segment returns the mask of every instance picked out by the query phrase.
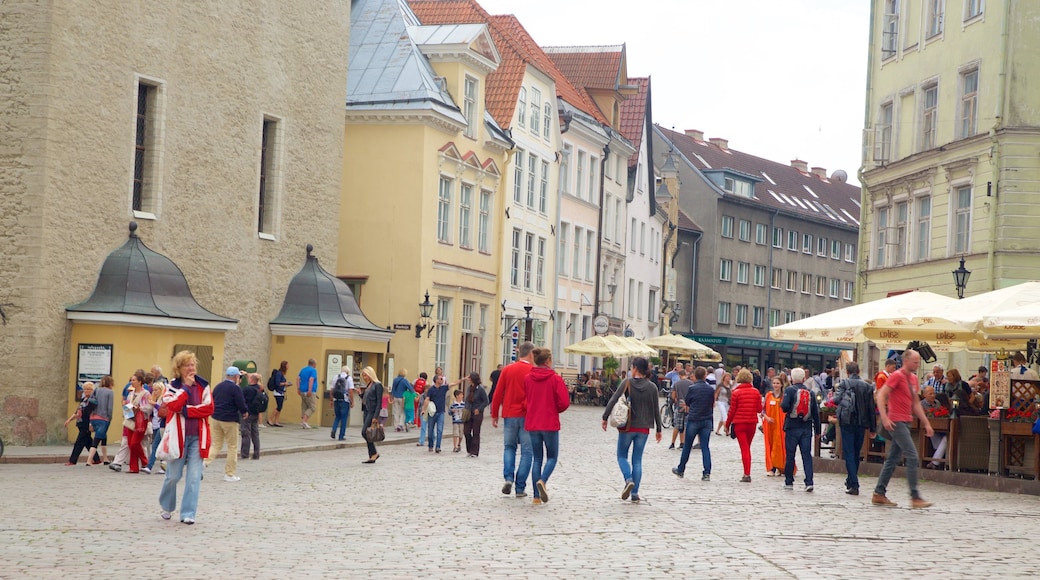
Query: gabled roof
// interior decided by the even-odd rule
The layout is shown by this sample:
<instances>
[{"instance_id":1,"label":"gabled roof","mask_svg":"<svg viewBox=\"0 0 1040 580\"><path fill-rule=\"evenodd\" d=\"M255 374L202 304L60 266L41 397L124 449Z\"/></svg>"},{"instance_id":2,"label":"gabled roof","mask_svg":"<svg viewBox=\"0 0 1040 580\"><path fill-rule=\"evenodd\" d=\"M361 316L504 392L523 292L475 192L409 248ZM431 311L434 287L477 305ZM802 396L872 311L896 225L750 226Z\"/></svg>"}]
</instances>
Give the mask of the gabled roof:
<instances>
[{"instance_id":1,"label":"gabled roof","mask_svg":"<svg viewBox=\"0 0 1040 580\"><path fill-rule=\"evenodd\" d=\"M513 15L493 16L488 13L475 0L411 0L409 4L413 12L423 24L446 24L479 23L487 24L502 59L498 69L488 75L485 91L486 109L501 127L511 127L519 93L527 66L532 66L555 80L557 96L593 116L600 122L606 123L606 119L583 90L575 87L533 40L519 21Z\"/></svg>"},{"instance_id":2,"label":"gabled roof","mask_svg":"<svg viewBox=\"0 0 1040 580\"><path fill-rule=\"evenodd\" d=\"M595 46L567 46L543 47L543 50L556 65L562 71L577 85L587 89L600 90L617 90L628 81L622 68L625 58L625 44L619 45Z\"/></svg>"},{"instance_id":3,"label":"gabled roof","mask_svg":"<svg viewBox=\"0 0 1040 580\"><path fill-rule=\"evenodd\" d=\"M429 110L464 125L466 121L459 108L407 30L416 19L402 0L355 0L352 5L347 87L347 111L382 110Z\"/></svg>"},{"instance_id":4,"label":"gabled roof","mask_svg":"<svg viewBox=\"0 0 1040 580\"><path fill-rule=\"evenodd\" d=\"M730 172L736 176L745 175L758 181L753 184L755 202L765 206L803 215L816 221L827 222L858 229L860 216L860 188L844 182L802 171L789 164L778 163L735 150L721 144L708 142L655 125L654 129L678 151L698 171L709 173L718 170ZM722 191L723 195L741 198L737 195Z\"/></svg>"},{"instance_id":5,"label":"gabled roof","mask_svg":"<svg viewBox=\"0 0 1040 580\"><path fill-rule=\"evenodd\" d=\"M695 222L680 208L678 212L678 228L681 230L697 232L703 233L703 229Z\"/></svg>"},{"instance_id":6,"label":"gabled roof","mask_svg":"<svg viewBox=\"0 0 1040 580\"><path fill-rule=\"evenodd\" d=\"M638 92L622 102L620 110L620 120L619 127L621 134L634 145L636 151L628 160L629 167L633 167L638 164L639 150L649 110L648 106L650 83L650 77L629 77L628 84L637 87Z\"/></svg>"}]
</instances>

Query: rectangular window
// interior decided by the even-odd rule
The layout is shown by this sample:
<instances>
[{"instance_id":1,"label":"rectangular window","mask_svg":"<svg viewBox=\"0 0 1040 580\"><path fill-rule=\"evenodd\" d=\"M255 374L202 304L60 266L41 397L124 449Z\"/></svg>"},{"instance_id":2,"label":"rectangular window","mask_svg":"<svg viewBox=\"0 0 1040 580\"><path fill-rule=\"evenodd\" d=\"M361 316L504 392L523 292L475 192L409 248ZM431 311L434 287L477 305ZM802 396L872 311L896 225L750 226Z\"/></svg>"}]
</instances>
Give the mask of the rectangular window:
<instances>
[{"instance_id":1,"label":"rectangular window","mask_svg":"<svg viewBox=\"0 0 1040 580\"><path fill-rule=\"evenodd\" d=\"M965 15L965 20L968 20L982 14L984 6L984 0L966 0Z\"/></svg>"},{"instance_id":2,"label":"rectangular window","mask_svg":"<svg viewBox=\"0 0 1040 580\"><path fill-rule=\"evenodd\" d=\"M570 227L569 223L560 223L559 248L557 259L559 275L567 276L568 254L569 249L568 242L568 235Z\"/></svg>"},{"instance_id":3,"label":"rectangular window","mask_svg":"<svg viewBox=\"0 0 1040 580\"><path fill-rule=\"evenodd\" d=\"M451 244L450 232L451 228L450 220L451 214L453 180L445 177L440 177L440 183L438 201L438 213L437 230L438 242Z\"/></svg>"},{"instance_id":4,"label":"rectangular window","mask_svg":"<svg viewBox=\"0 0 1040 580\"><path fill-rule=\"evenodd\" d=\"M777 309L771 309L769 317L769 323L771 327L779 326L780 322L780 311Z\"/></svg>"},{"instance_id":5,"label":"rectangular window","mask_svg":"<svg viewBox=\"0 0 1040 580\"><path fill-rule=\"evenodd\" d=\"M767 245L768 227L766 224L756 224L756 235L755 240L756 244L763 245Z\"/></svg>"},{"instance_id":6,"label":"rectangular window","mask_svg":"<svg viewBox=\"0 0 1040 580\"><path fill-rule=\"evenodd\" d=\"M827 278L823 276L816 276L816 296L825 296L826 288L826 282Z\"/></svg>"},{"instance_id":7,"label":"rectangular window","mask_svg":"<svg viewBox=\"0 0 1040 580\"><path fill-rule=\"evenodd\" d=\"M833 278L829 280L829 298L838 298L839 294L840 280Z\"/></svg>"},{"instance_id":8,"label":"rectangular window","mask_svg":"<svg viewBox=\"0 0 1040 580\"><path fill-rule=\"evenodd\" d=\"M782 248L783 240L783 229L778 227L773 228L773 233L772 246L775 248Z\"/></svg>"},{"instance_id":9,"label":"rectangular window","mask_svg":"<svg viewBox=\"0 0 1040 580\"><path fill-rule=\"evenodd\" d=\"M790 323L795 321L796 317L796 313L792 311L784 311L784 324Z\"/></svg>"},{"instance_id":10,"label":"rectangular window","mask_svg":"<svg viewBox=\"0 0 1040 580\"><path fill-rule=\"evenodd\" d=\"M587 156L586 152L579 150L578 153L576 179L576 196L582 199L586 199L585 190L585 181L587 160Z\"/></svg>"},{"instance_id":11,"label":"rectangular window","mask_svg":"<svg viewBox=\"0 0 1040 580\"><path fill-rule=\"evenodd\" d=\"M641 255L645 255L646 239L646 222L640 222L640 243L639 252Z\"/></svg>"},{"instance_id":12,"label":"rectangular window","mask_svg":"<svg viewBox=\"0 0 1040 580\"><path fill-rule=\"evenodd\" d=\"M745 262L738 262L737 277L737 284L748 284L749 278L750 264Z\"/></svg>"},{"instance_id":13,"label":"rectangular window","mask_svg":"<svg viewBox=\"0 0 1040 580\"><path fill-rule=\"evenodd\" d=\"M451 308L450 299L438 298L436 313L435 366L442 368L447 376L451 376L448 362L450 359L450 330L449 325Z\"/></svg>"},{"instance_id":14,"label":"rectangular window","mask_svg":"<svg viewBox=\"0 0 1040 580\"><path fill-rule=\"evenodd\" d=\"M483 253L490 253L491 210L492 204L492 193L487 190L481 190L478 223L478 250Z\"/></svg>"},{"instance_id":15,"label":"rectangular window","mask_svg":"<svg viewBox=\"0 0 1040 580\"><path fill-rule=\"evenodd\" d=\"M616 236L614 240L615 244L620 246L623 242L622 238L623 236L623 223L624 217L622 209L622 199L615 199L614 224ZM608 228L609 224L607 224Z\"/></svg>"},{"instance_id":16,"label":"rectangular window","mask_svg":"<svg viewBox=\"0 0 1040 580\"><path fill-rule=\"evenodd\" d=\"M877 268L885 267L886 263L888 221L888 208L877 208L876 213L877 220L876 229L875 260L874 266Z\"/></svg>"},{"instance_id":17,"label":"rectangular window","mask_svg":"<svg viewBox=\"0 0 1040 580\"><path fill-rule=\"evenodd\" d=\"M467 123L465 133L466 137L475 138L476 132L476 128L478 81L467 75L464 81L464 98L463 113Z\"/></svg>"},{"instance_id":18,"label":"rectangular window","mask_svg":"<svg viewBox=\"0 0 1040 580\"><path fill-rule=\"evenodd\" d=\"M487 320L488 305L484 304L479 304L479 325L478 330L483 333L487 328L486 324Z\"/></svg>"},{"instance_id":19,"label":"rectangular window","mask_svg":"<svg viewBox=\"0 0 1040 580\"><path fill-rule=\"evenodd\" d=\"M773 268L771 278L771 288L776 289L780 289L782 282L782 269L778 268Z\"/></svg>"},{"instance_id":20,"label":"rectangular window","mask_svg":"<svg viewBox=\"0 0 1040 580\"><path fill-rule=\"evenodd\" d=\"M789 270L787 273L787 282L786 287L787 291L792 292L796 292L798 283L798 273L794 271Z\"/></svg>"},{"instance_id":21,"label":"rectangular window","mask_svg":"<svg viewBox=\"0 0 1040 580\"><path fill-rule=\"evenodd\" d=\"M658 311L657 304L657 290L650 290L649 293L648 300L647 321L653 324L657 322L657 315Z\"/></svg>"},{"instance_id":22,"label":"rectangular window","mask_svg":"<svg viewBox=\"0 0 1040 580\"><path fill-rule=\"evenodd\" d=\"M856 259L856 246L853 244L845 244L845 261L851 263L855 263Z\"/></svg>"},{"instance_id":23,"label":"rectangular window","mask_svg":"<svg viewBox=\"0 0 1040 580\"><path fill-rule=\"evenodd\" d=\"M882 58L886 59L896 55L898 43L899 23L899 0L885 0L885 12L883 18L882 39L881 48Z\"/></svg>"},{"instance_id":24,"label":"rectangular window","mask_svg":"<svg viewBox=\"0 0 1040 580\"><path fill-rule=\"evenodd\" d=\"M765 307L754 306L752 313L752 324L754 328L763 328L764 324L765 312Z\"/></svg>"},{"instance_id":25,"label":"rectangular window","mask_svg":"<svg viewBox=\"0 0 1040 580\"><path fill-rule=\"evenodd\" d=\"M260 165L259 199L258 233L265 234L273 234L275 218L275 198L277 179L275 179L279 167L278 144L280 137L278 120L264 118L262 126ZM135 194L137 191L137 177L135 172Z\"/></svg>"},{"instance_id":26,"label":"rectangular window","mask_svg":"<svg viewBox=\"0 0 1040 580\"><path fill-rule=\"evenodd\" d=\"M161 176L157 166L161 156L161 135L160 92L158 86L141 81L137 83L136 124L132 194L132 211L154 214L157 210L159 190ZM269 171L277 169L273 165ZM262 190L267 185L262 182ZM268 129L265 121L264 130ZM271 148L272 154L277 149Z\"/></svg>"},{"instance_id":27,"label":"rectangular window","mask_svg":"<svg viewBox=\"0 0 1040 580\"><path fill-rule=\"evenodd\" d=\"M637 283L636 312L636 316L637 320L642 320L643 304L644 283L640 281Z\"/></svg>"},{"instance_id":28,"label":"rectangular window","mask_svg":"<svg viewBox=\"0 0 1040 580\"><path fill-rule=\"evenodd\" d=\"M927 0L928 5L927 38L941 34L943 31L944 5L946 0Z\"/></svg>"},{"instance_id":29,"label":"rectangular window","mask_svg":"<svg viewBox=\"0 0 1040 580\"><path fill-rule=\"evenodd\" d=\"M464 301L462 307L462 313L461 324L463 332L473 332L473 311L474 303Z\"/></svg>"},{"instance_id":30,"label":"rectangular window","mask_svg":"<svg viewBox=\"0 0 1040 580\"><path fill-rule=\"evenodd\" d=\"M528 170L527 193L527 207L533 209L535 208L535 193L538 181L537 174L537 169L539 164L537 156L528 154Z\"/></svg>"},{"instance_id":31,"label":"rectangular window","mask_svg":"<svg viewBox=\"0 0 1040 580\"><path fill-rule=\"evenodd\" d=\"M523 277L523 285L524 289L529 291L532 289L534 254L534 243L535 235L526 232L524 242L524 254Z\"/></svg>"},{"instance_id":32,"label":"rectangular window","mask_svg":"<svg viewBox=\"0 0 1040 580\"><path fill-rule=\"evenodd\" d=\"M738 236L740 240L746 242L750 241L751 225L750 220L739 220Z\"/></svg>"},{"instance_id":33,"label":"rectangular window","mask_svg":"<svg viewBox=\"0 0 1040 580\"><path fill-rule=\"evenodd\" d=\"M604 157L604 176L608 179L612 179L611 168L611 163L614 156L609 154Z\"/></svg>"},{"instance_id":34,"label":"rectangular window","mask_svg":"<svg viewBox=\"0 0 1040 580\"><path fill-rule=\"evenodd\" d=\"M517 105L517 122L520 127L526 127L527 103L527 92L525 87L520 87L518 94Z\"/></svg>"},{"instance_id":35,"label":"rectangular window","mask_svg":"<svg viewBox=\"0 0 1040 580\"><path fill-rule=\"evenodd\" d=\"M813 250L813 234L804 234L802 242L802 253L811 255Z\"/></svg>"},{"instance_id":36,"label":"rectangular window","mask_svg":"<svg viewBox=\"0 0 1040 580\"><path fill-rule=\"evenodd\" d=\"M546 255L546 239L539 236L537 243L536 286L536 292L540 294L544 294L545 261Z\"/></svg>"},{"instance_id":37,"label":"rectangular window","mask_svg":"<svg viewBox=\"0 0 1040 580\"><path fill-rule=\"evenodd\" d=\"M788 241L787 248L788 250L797 252L798 250L799 237L797 231L789 230L788 233Z\"/></svg>"},{"instance_id":38,"label":"rectangular window","mask_svg":"<svg viewBox=\"0 0 1040 580\"><path fill-rule=\"evenodd\" d=\"M841 260L841 254L842 242L838 240L831 240L831 259L837 260Z\"/></svg>"},{"instance_id":39,"label":"rectangular window","mask_svg":"<svg viewBox=\"0 0 1040 580\"><path fill-rule=\"evenodd\" d=\"M512 233L510 283L512 287L519 288L520 282L520 266L521 244L521 231L514 228Z\"/></svg>"},{"instance_id":40,"label":"rectangular window","mask_svg":"<svg viewBox=\"0 0 1040 580\"><path fill-rule=\"evenodd\" d=\"M891 157L892 143L893 103L889 102L881 105L878 121L875 126L874 160L880 162L885 162L889 161Z\"/></svg>"},{"instance_id":41,"label":"rectangular window","mask_svg":"<svg viewBox=\"0 0 1040 580\"><path fill-rule=\"evenodd\" d=\"M723 215L721 219L721 236L725 238L733 238L734 218L730 216Z\"/></svg>"},{"instance_id":42,"label":"rectangular window","mask_svg":"<svg viewBox=\"0 0 1040 580\"><path fill-rule=\"evenodd\" d=\"M615 164L615 181L622 184L623 175L623 171L627 166L624 159L619 155Z\"/></svg>"},{"instance_id":43,"label":"rectangular window","mask_svg":"<svg viewBox=\"0 0 1040 580\"><path fill-rule=\"evenodd\" d=\"M524 151L521 149L517 149L514 160L514 203L521 204L523 199L522 195L523 189L524 163Z\"/></svg>"},{"instance_id":44,"label":"rectangular window","mask_svg":"<svg viewBox=\"0 0 1040 580\"><path fill-rule=\"evenodd\" d=\"M541 176L538 203L539 213L546 214L547 210L547 199L550 167L548 162L542 159L541 166Z\"/></svg>"},{"instance_id":45,"label":"rectangular window","mask_svg":"<svg viewBox=\"0 0 1040 580\"><path fill-rule=\"evenodd\" d=\"M828 246L827 239L822 237L817 237L817 255L822 257L826 257L827 253Z\"/></svg>"},{"instance_id":46,"label":"rectangular window","mask_svg":"<svg viewBox=\"0 0 1040 580\"><path fill-rule=\"evenodd\" d=\"M754 272L754 285L760 287L765 287L766 270L766 266L760 265L755 265Z\"/></svg>"},{"instance_id":47,"label":"rectangular window","mask_svg":"<svg viewBox=\"0 0 1040 580\"><path fill-rule=\"evenodd\" d=\"M634 318L635 290L635 280L632 278L628 278L628 292L626 296L627 298L628 309L627 310L629 318Z\"/></svg>"},{"instance_id":48,"label":"rectangular window","mask_svg":"<svg viewBox=\"0 0 1040 580\"><path fill-rule=\"evenodd\" d=\"M530 100L530 129L532 134L536 136L541 132L541 94L540 90L533 87Z\"/></svg>"},{"instance_id":49,"label":"rectangular window","mask_svg":"<svg viewBox=\"0 0 1040 580\"><path fill-rule=\"evenodd\" d=\"M588 201L596 204L595 194L597 190L597 183L599 166L599 162L598 158L594 156L590 156L589 160L588 177Z\"/></svg>"},{"instance_id":50,"label":"rectangular window","mask_svg":"<svg viewBox=\"0 0 1040 580\"><path fill-rule=\"evenodd\" d=\"M731 303L725 302L720 302L718 308L718 324L730 324L730 317Z\"/></svg>"},{"instance_id":51,"label":"rectangular window","mask_svg":"<svg viewBox=\"0 0 1040 580\"><path fill-rule=\"evenodd\" d=\"M585 237L584 229L579 227L575 226L574 231L574 251L572 263L572 277L575 279L580 279L582 275L581 261L583 254L582 247Z\"/></svg>"},{"instance_id":52,"label":"rectangular window","mask_svg":"<svg viewBox=\"0 0 1040 580\"><path fill-rule=\"evenodd\" d=\"M724 281L728 282L732 280L732 260L728 259L720 259L720 273L719 277L720 281Z\"/></svg>"},{"instance_id":53,"label":"rectangular window","mask_svg":"<svg viewBox=\"0 0 1040 580\"><path fill-rule=\"evenodd\" d=\"M854 286L852 282L846 281L844 284L844 290L843 299L847 301L851 301L853 297L853 290Z\"/></svg>"},{"instance_id":54,"label":"rectangular window","mask_svg":"<svg viewBox=\"0 0 1040 580\"><path fill-rule=\"evenodd\" d=\"M552 106L548 101L543 107L543 139L548 141L551 137L551 132Z\"/></svg>"},{"instance_id":55,"label":"rectangular window","mask_svg":"<svg viewBox=\"0 0 1040 580\"><path fill-rule=\"evenodd\" d=\"M472 199L473 186L464 183L461 187L460 192L459 219L459 246L463 248L471 248L471 231Z\"/></svg>"},{"instance_id":56,"label":"rectangular window","mask_svg":"<svg viewBox=\"0 0 1040 580\"><path fill-rule=\"evenodd\" d=\"M976 134L977 105L978 95L978 70L975 69L961 74L961 90L959 120L959 138L965 138Z\"/></svg>"},{"instance_id":57,"label":"rectangular window","mask_svg":"<svg viewBox=\"0 0 1040 580\"><path fill-rule=\"evenodd\" d=\"M931 207L931 200L930 196L925 196L917 199L916 206L916 251L915 260L919 262L928 260L930 256L931 228L930 229Z\"/></svg>"},{"instance_id":58,"label":"rectangular window","mask_svg":"<svg viewBox=\"0 0 1040 580\"><path fill-rule=\"evenodd\" d=\"M936 143L937 111L938 97L938 89L937 84L933 84L923 89L922 131L921 146L921 150L927 150L935 147Z\"/></svg>"},{"instance_id":59,"label":"rectangular window","mask_svg":"<svg viewBox=\"0 0 1040 580\"><path fill-rule=\"evenodd\" d=\"M637 238L637 221L635 218L631 218L631 223L630 246L630 252L634 254L636 250Z\"/></svg>"},{"instance_id":60,"label":"rectangular window","mask_svg":"<svg viewBox=\"0 0 1040 580\"><path fill-rule=\"evenodd\" d=\"M568 144L564 145L562 156L561 155L560 164L559 188L562 193L567 194L571 193L570 184L571 186L570 166L573 153L573 147Z\"/></svg>"},{"instance_id":61,"label":"rectangular window","mask_svg":"<svg viewBox=\"0 0 1040 580\"><path fill-rule=\"evenodd\" d=\"M905 201L899 202L895 205L895 226L894 230L895 238L892 242L894 246L893 265L898 266L903 264L905 260L905 256L908 248L906 247L907 237L908 203Z\"/></svg>"},{"instance_id":62,"label":"rectangular window","mask_svg":"<svg viewBox=\"0 0 1040 580\"><path fill-rule=\"evenodd\" d=\"M603 222L605 225L603 232L603 238L605 241L609 241L613 239L612 230L612 224L614 223L614 219L612 213L614 207L613 197L610 193L606 193L605 196L603 211L604 213Z\"/></svg>"},{"instance_id":63,"label":"rectangular window","mask_svg":"<svg viewBox=\"0 0 1040 580\"><path fill-rule=\"evenodd\" d=\"M801 280L801 293L806 294L811 294L812 290L813 274L803 273Z\"/></svg>"},{"instance_id":64,"label":"rectangular window","mask_svg":"<svg viewBox=\"0 0 1040 580\"><path fill-rule=\"evenodd\" d=\"M971 220L972 204L971 193L972 189L970 185L956 188L951 205L953 212L953 218L951 222L953 226L953 254L964 254L970 252L971 234Z\"/></svg>"},{"instance_id":65,"label":"rectangular window","mask_svg":"<svg viewBox=\"0 0 1040 580\"><path fill-rule=\"evenodd\" d=\"M596 247L595 232L588 230L586 232L585 259L585 277L587 281L592 281L595 267L593 256L593 252Z\"/></svg>"},{"instance_id":66,"label":"rectangular window","mask_svg":"<svg viewBox=\"0 0 1040 580\"><path fill-rule=\"evenodd\" d=\"M747 326L748 305L744 304L737 304L735 310L735 315L734 322L736 326Z\"/></svg>"}]
</instances>

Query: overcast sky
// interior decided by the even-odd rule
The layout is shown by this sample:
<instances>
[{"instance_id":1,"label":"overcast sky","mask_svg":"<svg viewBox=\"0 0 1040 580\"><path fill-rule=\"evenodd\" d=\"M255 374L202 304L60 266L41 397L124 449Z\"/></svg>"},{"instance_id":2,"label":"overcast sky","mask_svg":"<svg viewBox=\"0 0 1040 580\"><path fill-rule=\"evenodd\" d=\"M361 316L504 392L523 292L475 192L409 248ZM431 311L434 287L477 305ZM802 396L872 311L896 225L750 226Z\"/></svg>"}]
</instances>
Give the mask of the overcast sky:
<instances>
[{"instance_id":1,"label":"overcast sky","mask_svg":"<svg viewBox=\"0 0 1040 580\"><path fill-rule=\"evenodd\" d=\"M782 163L798 158L828 170L845 169L854 184L861 159L869 19L869 0L523 0L478 0L490 14L515 14L539 45L595 45L627 43L628 76L652 76L654 122L667 128L704 130L706 137L726 137L733 149Z\"/></svg>"}]
</instances>

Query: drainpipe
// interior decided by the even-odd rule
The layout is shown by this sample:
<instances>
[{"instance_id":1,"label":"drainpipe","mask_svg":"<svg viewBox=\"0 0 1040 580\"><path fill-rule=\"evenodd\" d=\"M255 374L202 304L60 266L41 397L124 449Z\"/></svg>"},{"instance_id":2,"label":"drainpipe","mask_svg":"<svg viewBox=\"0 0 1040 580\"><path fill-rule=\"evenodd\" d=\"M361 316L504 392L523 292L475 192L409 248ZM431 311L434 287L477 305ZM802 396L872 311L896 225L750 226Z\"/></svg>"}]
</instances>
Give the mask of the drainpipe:
<instances>
[{"instance_id":1,"label":"drainpipe","mask_svg":"<svg viewBox=\"0 0 1040 580\"><path fill-rule=\"evenodd\" d=\"M552 274L551 279L556 279L559 271L559 233L561 228L563 185L559 170L557 170L558 180L557 199L556 238L555 243L558 249L554 253L556 260ZM551 335L553 339L552 344L556 345L555 337L559 336L558 331L566 328L564 321L554 319L559 315L559 286L557 283L553 305L553 331ZM567 115L565 110L558 109L558 115L560 131L560 137L559 141L560 151L557 157L557 165L561 165L564 146L562 135L569 131L570 121L562 122ZM554 351L554 357L559 355L562 362L563 358L562 343Z\"/></svg>"},{"instance_id":2,"label":"drainpipe","mask_svg":"<svg viewBox=\"0 0 1040 580\"><path fill-rule=\"evenodd\" d=\"M998 76L998 90L995 114L995 121L989 132L991 144L991 165L993 169L991 179L994 183L991 199L988 190L986 205L989 209L988 216L989 242L987 252L987 290L995 290L995 244L997 228L997 214L999 206L998 202L1002 182L1001 173L1003 164L998 133L1003 127L1003 119L1004 103L1007 92L1007 70L1009 54L1009 29L1012 7L1012 2L1006 2L1001 31L1001 52L1002 56Z\"/></svg>"},{"instance_id":3,"label":"drainpipe","mask_svg":"<svg viewBox=\"0 0 1040 580\"><path fill-rule=\"evenodd\" d=\"M601 160L599 184L599 205L596 262L596 268L593 311L593 321L599 315L600 293L602 269L602 259L603 225L604 213L603 208L605 197L605 181L604 170L607 157L610 153L610 143L613 137L613 132L607 127L608 141L604 146Z\"/></svg>"},{"instance_id":4,"label":"drainpipe","mask_svg":"<svg viewBox=\"0 0 1040 580\"><path fill-rule=\"evenodd\" d=\"M770 218L770 226L769 237L767 240L769 247L769 263L767 275L769 279L767 288L766 337L771 337L771 306L773 290L772 283L773 260L774 250L774 245L772 241L773 232L775 228L775 220L779 213L778 208Z\"/></svg>"}]
</instances>

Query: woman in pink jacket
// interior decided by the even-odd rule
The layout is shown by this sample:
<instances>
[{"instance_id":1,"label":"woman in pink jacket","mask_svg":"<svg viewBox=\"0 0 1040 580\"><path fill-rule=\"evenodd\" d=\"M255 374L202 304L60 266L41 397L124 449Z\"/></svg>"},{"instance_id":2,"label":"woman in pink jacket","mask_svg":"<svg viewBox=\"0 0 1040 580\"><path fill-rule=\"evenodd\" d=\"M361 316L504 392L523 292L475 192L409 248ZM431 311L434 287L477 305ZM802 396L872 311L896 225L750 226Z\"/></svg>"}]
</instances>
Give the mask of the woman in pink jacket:
<instances>
[{"instance_id":1,"label":"woman in pink jacket","mask_svg":"<svg viewBox=\"0 0 1040 580\"><path fill-rule=\"evenodd\" d=\"M555 468L558 458L560 422L559 415L567 409L570 403L569 394L563 380L552 368L552 354L549 348L536 348L533 352L535 366L525 378L524 383L526 395L526 414L524 428L529 432L533 450L532 478L535 479L534 504L548 503L549 498L546 489L546 483ZM545 463L543 468L543 451L545 458Z\"/></svg>"},{"instance_id":2,"label":"woman in pink jacket","mask_svg":"<svg viewBox=\"0 0 1040 580\"><path fill-rule=\"evenodd\" d=\"M740 370L736 378L738 384L732 391L729 410L726 422L727 429L733 429L740 448L744 473L741 482L751 482L751 444L758 424L759 416L762 410L762 396L752 384L753 378L752 372L745 368Z\"/></svg>"}]
</instances>

